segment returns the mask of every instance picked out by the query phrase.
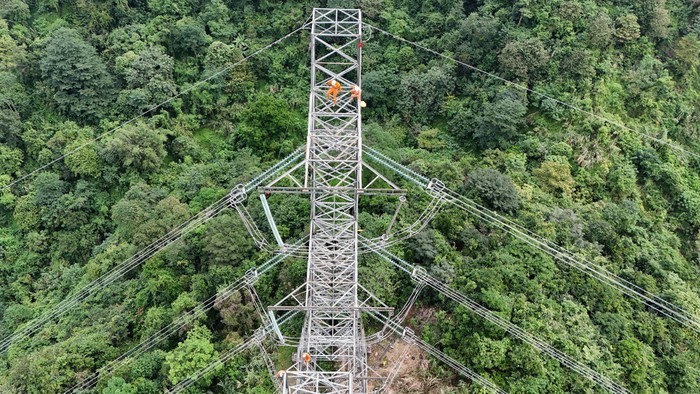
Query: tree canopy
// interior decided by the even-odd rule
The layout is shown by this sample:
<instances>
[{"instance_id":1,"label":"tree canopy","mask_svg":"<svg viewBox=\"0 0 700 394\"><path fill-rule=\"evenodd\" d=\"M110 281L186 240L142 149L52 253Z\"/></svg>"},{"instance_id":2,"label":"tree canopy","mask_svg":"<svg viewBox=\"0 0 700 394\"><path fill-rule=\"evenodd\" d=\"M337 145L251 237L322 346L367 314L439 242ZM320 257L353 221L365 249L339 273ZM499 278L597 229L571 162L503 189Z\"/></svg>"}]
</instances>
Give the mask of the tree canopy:
<instances>
[{"instance_id":1,"label":"tree canopy","mask_svg":"<svg viewBox=\"0 0 700 394\"><path fill-rule=\"evenodd\" d=\"M434 1L362 0L336 1L126 0L2 0L0 10L0 339L8 336L184 222L305 143L309 90L309 35L305 30L243 62L248 56L303 24L314 7L361 7L364 21L470 65L466 67L366 27L362 35L363 142L430 178L437 178L456 191L700 317L700 7L697 1L669 0ZM565 267L492 224L445 205L417 236L390 249L480 303L636 393L700 393L700 341L697 334L580 272ZM235 211L230 209L185 237L0 354L0 393L61 393L192 309L270 257L256 246ZM421 337L511 393L598 393L594 384L448 300L425 289L406 321ZM216 299L213 308L88 390L103 394L158 394L242 342L261 322L252 296L244 289ZM259 352L246 352L201 380L191 392L273 392L266 361ZM410 278L368 254L360 259L360 282L397 309L415 285ZM262 304L272 304L304 282L306 260L290 258L258 280L257 291ZM268 200L285 240L302 237L309 231L309 196L269 196ZM439 386L449 393L478 393L479 387L432 360L400 392L429 392ZM397 209L393 196L360 197L361 228L366 236L383 234ZM396 216L395 230L417 220L431 198L389 173L389 179L408 190L408 199ZM247 204L264 235L271 235L257 195ZM282 351L272 363L280 369L289 365L290 355ZM379 328L368 322L368 333Z\"/></svg>"}]
</instances>

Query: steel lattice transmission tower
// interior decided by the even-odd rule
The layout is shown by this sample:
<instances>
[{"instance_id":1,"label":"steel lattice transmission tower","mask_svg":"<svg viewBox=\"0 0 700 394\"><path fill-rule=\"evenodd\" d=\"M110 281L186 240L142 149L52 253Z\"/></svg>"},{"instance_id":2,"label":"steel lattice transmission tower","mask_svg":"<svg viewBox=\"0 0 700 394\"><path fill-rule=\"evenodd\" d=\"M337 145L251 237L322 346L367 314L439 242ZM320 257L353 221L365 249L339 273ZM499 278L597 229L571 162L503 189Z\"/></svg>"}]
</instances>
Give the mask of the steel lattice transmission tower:
<instances>
[{"instance_id":1,"label":"steel lattice transmission tower","mask_svg":"<svg viewBox=\"0 0 700 394\"><path fill-rule=\"evenodd\" d=\"M353 9L314 9L311 26L311 83L306 154L304 162L289 172L304 170L294 187L276 187L274 182L262 189L267 192L288 192L309 194L311 203L310 226L306 283L274 306L270 307L270 311L293 310L306 312L292 368L284 372L282 391L288 393L368 393L367 347L361 316L362 311L388 309L369 305L367 298L374 298L358 284L358 197L367 190L362 190L362 146L360 109L359 100L349 97L352 86L361 86L361 11ZM330 81L337 81L342 87L335 105L327 93ZM269 214L276 240L284 247Z\"/></svg>"}]
</instances>

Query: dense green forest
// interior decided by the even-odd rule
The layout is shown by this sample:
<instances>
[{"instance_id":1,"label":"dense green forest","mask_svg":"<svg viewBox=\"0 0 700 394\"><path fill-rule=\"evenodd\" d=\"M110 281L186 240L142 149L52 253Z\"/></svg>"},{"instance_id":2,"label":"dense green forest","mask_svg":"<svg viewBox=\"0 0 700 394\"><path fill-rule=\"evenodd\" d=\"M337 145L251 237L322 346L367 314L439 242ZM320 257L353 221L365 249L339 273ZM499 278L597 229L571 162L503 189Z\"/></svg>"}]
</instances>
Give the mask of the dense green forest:
<instances>
[{"instance_id":1,"label":"dense green forest","mask_svg":"<svg viewBox=\"0 0 700 394\"><path fill-rule=\"evenodd\" d=\"M362 8L365 22L635 129L624 130L381 34L367 31L363 49L364 141L426 176L440 178L449 186L700 317L700 0L473 0L368 0L346 1L118 0L1 0L0 11L0 338L5 338L80 287L88 283L305 143L309 82L309 34L304 31L221 75L215 73L302 25L314 6ZM446 208L415 240L393 250L482 304L636 393L700 393L700 335L584 275L563 267L531 247L454 208ZM235 212L224 213L132 272L0 355L0 393L61 393L269 257L256 248ZM422 337L511 393L601 393L596 385L436 294L426 290L410 323ZM218 302L213 311L86 392L108 394L161 393L236 344L260 323L243 293ZM202 380L192 392L272 393L273 385L260 355L245 353ZM365 258L362 269L369 286L390 305L398 306L410 292L411 280L377 259ZM265 302L275 301L304 281L305 260L292 258L257 284ZM294 203L271 199L285 237L300 237L308 225L308 200ZM454 393L482 393L481 389L435 361L429 371ZM208 81L92 144L87 142L204 79ZM392 213L378 203L370 207L383 215L363 218L368 229ZM15 184L7 185L66 153L70 156ZM657 142L643 135L671 141L689 154Z\"/></svg>"}]
</instances>

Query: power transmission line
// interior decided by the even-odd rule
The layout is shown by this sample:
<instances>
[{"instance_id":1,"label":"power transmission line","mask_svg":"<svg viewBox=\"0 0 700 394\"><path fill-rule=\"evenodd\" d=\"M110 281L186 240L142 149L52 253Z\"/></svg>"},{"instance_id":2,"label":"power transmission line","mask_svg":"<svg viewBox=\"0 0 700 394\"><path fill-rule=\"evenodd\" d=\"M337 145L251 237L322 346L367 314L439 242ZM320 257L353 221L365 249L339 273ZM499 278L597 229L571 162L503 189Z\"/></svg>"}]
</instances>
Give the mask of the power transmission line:
<instances>
[{"instance_id":1,"label":"power transmission line","mask_svg":"<svg viewBox=\"0 0 700 394\"><path fill-rule=\"evenodd\" d=\"M694 157L700 160L700 154L692 152L668 141L659 138L630 127L624 124L580 107L553 97L549 95L530 88L526 86L512 81L477 67L461 61L420 44L409 40L372 25L364 23L364 25L388 36L443 58L463 66L467 68L503 82L518 89L528 92L579 112L587 115L604 122L618 127L624 130L635 133L643 137L667 146L673 149Z\"/></svg>"},{"instance_id":2,"label":"power transmission line","mask_svg":"<svg viewBox=\"0 0 700 394\"><path fill-rule=\"evenodd\" d=\"M63 315L71 309L99 291L107 287L126 274L139 266L154 255L178 240L191 231L215 217L228 206L242 203L243 200L232 203L230 194L220 199L185 222L179 225L163 236L98 278L83 287L72 295L52 307L38 318L29 322L27 326L0 341L0 354L6 351L13 343L31 336L40 330L45 325ZM288 156L267 170L263 172L245 184L232 190L242 193L241 197L245 198L248 194L277 173L288 167L302 156L302 149L300 147Z\"/></svg>"},{"instance_id":3,"label":"power transmission line","mask_svg":"<svg viewBox=\"0 0 700 394\"><path fill-rule=\"evenodd\" d=\"M503 229L510 234L545 253L558 261L570 266L587 275L601 282L646 305L655 311L700 334L700 322L694 315L677 305L673 304L614 274L603 267L595 264L552 242L541 237L528 234L529 231L498 214L481 206L470 200L451 191L447 191L451 197L448 201L457 207Z\"/></svg>"},{"instance_id":4,"label":"power transmission line","mask_svg":"<svg viewBox=\"0 0 700 394\"><path fill-rule=\"evenodd\" d=\"M396 334L400 335L402 340L419 348L441 361L469 379L496 394L509 394L497 386L492 382L438 349L420 338L409 329L402 326L394 319L389 319L379 313L371 312L370 316L379 321Z\"/></svg>"},{"instance_id":5,"label":"power transmission line","mask_svg":"<svg viewBox=\"0 0 700 394\"><path fill-rule=\"evenodd\" d=\"M251 286L257 281L259 277L278 265L282 261L289 256L290 252L280 252L258 268L249 271L243 276L203 302L192 308L148 338L121 355L63 393L69 394L82 389L87 389L98 382L113 375L117 371L139 356L153 348L161 342L175 333L191 322L199 318L212 309L218 300L227 299L236 292L247 286Z\"/></svg>"},{"instance_id":6,"label":"power transmission line","mask_svg":"<svg viewBox=\"0 0 700 394\"><path fill-rule=\"evenodd\" d=\"M273 332L274 328L274 324L270 323L257 329L255 333L232 349L226 352L217 359L214 360L204 367L198 370L168 390L167 393L172 394L181 392L220 367L224 365L234 357L249 348L263 341L267 336ZM299 311L288 311L277 321L277 325L281 325L287 322L296 315Z\"/></svg>"},{"instance_id":7,"label":"power transmission line","mask_svg":"<svg viewBox=\"0 0 700 394\"><path fill-rule=\"evenodd\" d=\"M13 343L31 336L43 328L49 322L63 315L71 309L99 291L107 287L120 278L140 265L154 255L180 238L217 215L227 206L226 198L222 198L209 207L172 230L167 234L110 270L110 271L91 282L69 297L63 300L44 313L37 319L31 321L28 326L2 340L0 344L0 353L5 352Z\"/></svg>"},{"instance_id":8,"label":"power transmission line","mask_svg":"<svg viewBox=\"0 0 700 394\"><path fill-rule=\"evenodd\" d=\"M155 105L148 109L113 128L106 131L100 134L86 142L43 165L32 171L1 187L0 190L8 190L16 184L36 175L39 172L69 156L91 145L109 135L132 123L159 108L160 108L181 96L194 90L211 80L278 44L300 31L306 29L308 25L309 18L301 26L282 37L257 50L240 60L230 65L223 68L211 75L195 83L186 89Z\"/></svg>"},{"instance_id":9,"label":"power transmission line","mask_svg":"<svg viewBox=\"0 0 700 394\"><path fill-rule=\"evenodd\" d=\"M700 319L685 309L649 292L641 287L574 253L505 217L445 187L440 191L445 195L446 201L463 210L492 224L552 257L557 261L566 264L640 302L657 312L700 334ZM386 167L396 171L404 178L426 189L431 182L425 178L372 148L365 146L365 153L370 157Z\"/></svg>"},{"instance_id":10,"label":"power transmission line","mask_svg":"<svg viewBox=\"0 0 700 394\"><path fill-rule=\"evenodd\" d=\"M374 251L378 255L398 268L409 274L418 281L423 282L435 290L481 317L497 326L543 353L549 356L574 371L609 391L618 394L631 394L627 389L612 380L577 361L538 337L524 330L518 326L503 319L493 312L453 289L426 272L386 251Z\"/></svg>"}]
</instances>

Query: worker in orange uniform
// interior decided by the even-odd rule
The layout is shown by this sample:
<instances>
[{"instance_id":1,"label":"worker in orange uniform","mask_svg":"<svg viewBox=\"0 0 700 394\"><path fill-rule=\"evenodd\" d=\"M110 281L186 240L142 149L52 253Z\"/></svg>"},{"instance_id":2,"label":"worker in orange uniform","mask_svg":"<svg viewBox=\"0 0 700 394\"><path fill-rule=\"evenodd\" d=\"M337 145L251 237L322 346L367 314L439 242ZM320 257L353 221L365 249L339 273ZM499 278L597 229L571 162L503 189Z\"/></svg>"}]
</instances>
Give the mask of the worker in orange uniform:
<instances>
[{"instance_id":1,"label":"worker in orange uniform","mask_svg":"<svg viewBox=\"0 0 700 394\"><path fill-rule=\"evenodd\" d=\"M328 81L327 85L331 86L330 87L328 91L326 93L326 97L329 98L332 96L333 100L333 105L335 106L336 105L337 97L338 93L342 90L340 83L335 80L330 80L332 81Z\"/></svg>"},{"instance_id":2,"label":"worker in orange uniform","mask_svg":"<svg viewBox=\"0 0 700 394\"><path fill-rule=\"evenodd\" d=\"M361 107L366 107L366 103L365 102L361 100L361 90L359 86L354 84L350 92L351 94L351 99L357 99Z\"/></svg>"},{"instance_id":3,"label":"worker in orange uniform","mask_svg":"<svg viewBox=\"0 0 700 394\"><path fill-rule=\"evenodd\" d=\"M305 364L307 364L309 363L311 359L311 355L308 353L303 353L302 356L302 358Z\"/></svg>"},{"instance_id":4,"label":"worker in orange uniform","mask_svg":"<svg viewBox=\"0 0 700 394\"><path fill-rule=\"evenodd\" d=\"M361 90L359 86L355 85L354 84L350 91L351 95L351 98L354 99L358 99L358 101L361 100Z\"/></svg>"}]
</instances>

